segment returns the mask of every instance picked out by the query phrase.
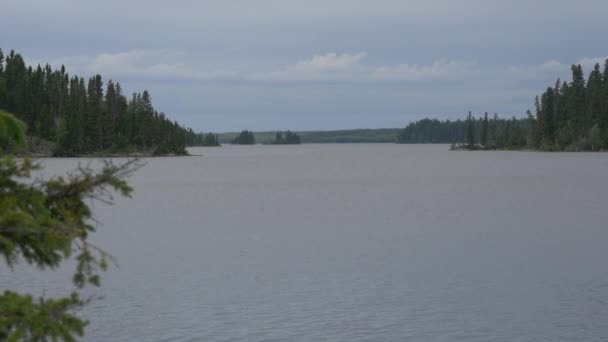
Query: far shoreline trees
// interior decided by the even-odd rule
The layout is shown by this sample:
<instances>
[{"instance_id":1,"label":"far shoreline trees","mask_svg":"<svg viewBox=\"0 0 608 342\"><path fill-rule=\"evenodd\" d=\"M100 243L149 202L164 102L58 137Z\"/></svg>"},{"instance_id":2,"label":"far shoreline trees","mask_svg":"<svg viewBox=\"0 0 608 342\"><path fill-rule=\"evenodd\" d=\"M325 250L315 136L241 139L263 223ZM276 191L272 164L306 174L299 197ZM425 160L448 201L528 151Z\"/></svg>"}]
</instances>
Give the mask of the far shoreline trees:
<instances>
[{"instance_id":1,"label":"far shoreline trees","mask_svg":"<svg viewBox=\"0 0 608 342\"><path fill-rule=\"evenodd\" d=\"M425 119L410 123L397 134L397 143L450 143L454 146L462 143L461 148L470 149L525 149L547 151L598 151L608 149L608 60L605 61L603 72L598 62L585 81L582 65L571 65L572 81L566 82L558 79L553 87L548 87L544 93L535 99L535 113L527 111L525 118L500 119L496 113L491 121L486 114L477 121L470 112L466 120L444 121L433 119Z\"/></svg>"},{"instance_id":2,"label":"far shoreline trees","mask_svg":"<svg viewBox=\"0 0 608 342\"><path fill-rule=\"evenodd\" d=\"M189 130L190 132L189 137L186 142L186 146L207 147L214 147L221 146L219 139L219 134L217 134L210 132L206 134L202 133L194 133L190 128Z\"/></svg>"},{"instance_id":3,"label":"far shoreline trees","mask_svg":"<svg viewBox=\"0 0 608 342\"><path fill-rule=\"evenodd\" d=\"M202 143L202 146L209 147L221 146L219 142L219 137L217 134L209 133L205 135L205 136Z\"/></svg>"},{"instance_id":4,"label":"far shoreline trees","mask_svg":"<svg viewBox=\"0 0 608 342\"><path fill-rule=\"evenodd\" d=\"M292 132L288 130L284 133L280 131L277 131L273 140L267 143L267 144L274 145L294 145L301 144L301 140L300 136L296 133Z\"/></svg>"},{"instance_id":5,"label":"far shoreline trees","mask_svg":"<svg viewBox=\"0 0 608 342\"><path fill-rule=\"evenodd\" d=\"M254 145L255 143L255 138L253 132L251 132L247 130L243 130L238 136L233 139L232 144L245 145Z\"/></svg>"}]
</instances>

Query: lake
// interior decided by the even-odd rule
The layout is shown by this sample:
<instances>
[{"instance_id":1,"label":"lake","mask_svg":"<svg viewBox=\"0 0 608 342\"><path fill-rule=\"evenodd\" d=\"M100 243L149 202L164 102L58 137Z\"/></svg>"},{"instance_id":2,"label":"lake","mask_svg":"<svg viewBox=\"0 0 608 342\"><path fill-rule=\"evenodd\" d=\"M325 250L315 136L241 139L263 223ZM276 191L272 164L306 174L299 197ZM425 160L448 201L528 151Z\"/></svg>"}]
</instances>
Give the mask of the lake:
<instances>
[{"instance_id":1,"label":"lake","mask_svg":"<svg viewBox=\"0 0 608 342\"><path fill-rule=\"evenodd\" d=\"M598 341L608 339L608 153L449 152L446 145L340 144L288 146L227 146L219 148L191 148L191 153L203 156L154 158L130 180L136 189L132 199L119 199L115 206L94 205L95 218L102 223L91 240L115 256L121 265L103 274L102 287L86 293L98 297L81 312L91 322L84 341ZM11 272L0 268L0 286L54 295L69 294L71 267L52 272L21 268ZM62 174L86 159L44 159L45 174Z\"/></svg>"}]
</instances>

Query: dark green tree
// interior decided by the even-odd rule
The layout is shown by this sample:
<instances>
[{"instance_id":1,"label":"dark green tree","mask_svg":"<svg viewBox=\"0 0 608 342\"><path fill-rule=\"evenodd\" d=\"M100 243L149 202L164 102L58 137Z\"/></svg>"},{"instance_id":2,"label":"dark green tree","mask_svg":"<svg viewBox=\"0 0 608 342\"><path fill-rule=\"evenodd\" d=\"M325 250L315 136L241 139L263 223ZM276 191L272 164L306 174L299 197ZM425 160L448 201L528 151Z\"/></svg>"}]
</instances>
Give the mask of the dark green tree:
<instances>
[{"instance_id":1,"label":"dark green tree","mask_svg":"<svg viewBox=\"0 0 608 342\"><path fill-rule=\"evenodd\" d=\"M475 120L470 111L469 113L466 120L467 126L467 147L470 149L474 149L476 144L475 143Z\"/></svg>"},{"instance_id":2,"label":"dark green tree","mask_svg":"<svg viewBox=\"0 0 608 342\"><path fill-rule=\"evenodd\" d=\"M85 136L85 147L87 151L95 151L103 148L103 131L102 120L104 108L103 107L103 83L100 75L97 75L89 79L87 90L87 111L85 119L84 138Z\"/></svg>"},{"instance_id":3,"label":"dark green tree","mask_svg":"<svg viewBox=\"0 0 608 342\"><path fill-rule=\"evenodd\" d=\"M555 120L555 93L553 88L549 87L546 91L541 98L541 118L540 122L543 139L543 144L546 148L550 149L553 145L555 140L556 129Z\"/></svg>"},{"instance_id":4,"label":"dark green tree","mask_svg":"<svg viewBox=\"0 0 608 342\"><path fill-rule=\"evenodd\" d=\"M493 117L493 119L489 129L489 138L491 143L495 148L497 144L498 124L498 115L496 112Z\"/></svg>"},{"instance_id":5,"label":"dark green tree","mask_svg":"<svg viewBox=\"0 0 608 342\"><path fill-rule=\"evenodd\" d=\"M572 71L571 94L570 92L569 107L570 119L573 123L577 131L577 135L579 135L585 131L584 120L586 97L586 88L583 70L581 64L577 65L572 65L571 69Z\"/></svg>"},{"instance_id":6,"label":"dark green tree","mask_svg":"<svg viewBox=\"0 0 608 342\"><path fill-rule=\"evenodd\" d=\"M583 122L586 129L590 129L594 124L599 123L602 110L603 94L603 88L602 75L599 64L595 64L594 70L589 75L586 92L585 114Z\"/></svg>"},{"instance_id":7,"label":"dark green tree","mask_svg":"<svg viewBox=\"0 0 608 342\"><path fill-rule=\"evenodd\" d=\"M255 138L253 134L254 133L247 130L243 130L237 137L236 136L232 143L234 144L245 145L251 145L255 144Z\"/></svg>"},{"instance_id":8,"label":"dark green tree","mask_svg":"<svg viewBox=\"0 0 608 342\"><path fill-rule=\"evenodd\" d=\"M488 135L489 125L488 114L489 113L485 112L482 124L480 136L480 143L483 147L487 147L488 145Z\"/></svg>"},{"instance_id":9,"label":"dark green tree","mask_svg":"<svg viewBox=\"0 0 608 342\"><path fill-rule=\"evenodd\" d=\"M289 130L284 133L280 131L277 131L275 135L275 139L268 144L285 145L301 144L301 139L299 135Z\"/></svg>"}]
</instances>

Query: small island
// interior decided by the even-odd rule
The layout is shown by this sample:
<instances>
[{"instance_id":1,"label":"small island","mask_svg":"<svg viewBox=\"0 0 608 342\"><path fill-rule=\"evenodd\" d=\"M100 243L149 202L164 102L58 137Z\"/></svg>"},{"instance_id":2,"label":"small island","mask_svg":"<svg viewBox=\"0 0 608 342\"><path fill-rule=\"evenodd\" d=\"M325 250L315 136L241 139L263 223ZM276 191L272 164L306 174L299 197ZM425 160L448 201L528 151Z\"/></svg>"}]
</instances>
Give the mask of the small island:
<instances>
[{"instance_id":1,"label":"small island","mask_svg":"<svg viewBox=\"0 0 608 342\"><path fill-rule=\"evenodd\" d=\"M255 143L255 138L253 132L247 130L243 130L240 134L233 139L232 144L241 145L254 145Z\"/></svg>"},{"instance_id":2,"label":"small island","mask_svg":"<svg viewBox=\"0 0 608 342\"><path fill-rule=\"evenodd\" d=\"M274 140L270 141L265 144L274 145L294 145L301 144L301 139L299 135L289 130L288 129L285 133L278 131L276 132Z\"/></svg>"}]
</instances>

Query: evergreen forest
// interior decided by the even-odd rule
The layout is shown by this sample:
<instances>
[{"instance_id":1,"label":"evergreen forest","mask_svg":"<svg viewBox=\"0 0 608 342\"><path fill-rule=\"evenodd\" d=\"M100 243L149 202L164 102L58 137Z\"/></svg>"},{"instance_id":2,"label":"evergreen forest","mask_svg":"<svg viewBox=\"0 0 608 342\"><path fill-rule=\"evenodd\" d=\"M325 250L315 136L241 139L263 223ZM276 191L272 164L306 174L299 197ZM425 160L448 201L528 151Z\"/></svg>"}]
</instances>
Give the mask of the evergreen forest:
<instances>
[{"instance_id":1,"label":"evergreen forest","mask_svg":"<svg viewBox=\"0 0 608 342\"><path fill-rule=\"evenodd\" d=\"M535 98L534 113L528 111L525 118L500 119L496 113L491 119L486 114L477 119L470 113L465 120L443 121L432 119L425 119L409 124L397 133L397 143L446 143L459 144L470 149L530 149L548 151L596 151L608 148L608 59L602 69L598 62L586 79L581 64L571 66L572 78L570 82L558 80L543 93Z\"/></svg>"},{"instance_id":2,"label":"evergreen forest","mask_svg":"<svg viewBox=\"0 0 608 342\"><path fill-rule=\"evenodd\" d=\"M87 154L110 153L143 152L156 155L175 154L186 154L185 146L190 145L204 145L205 139L200 133L196 133L172 120L164 113L153 108L151 95L146 91L128 96L124 94L120 83L109 80L104 83L101 74L86 78L68 74L64 66L57 70L53 70L50 65L27 66L22 56L12 51L5 56L0 49L0 108L14 114L20 120L26 124L28 139L38 142L44 142L51 146L54 155L71 156Z\"/></svg>"}]
</instances>

